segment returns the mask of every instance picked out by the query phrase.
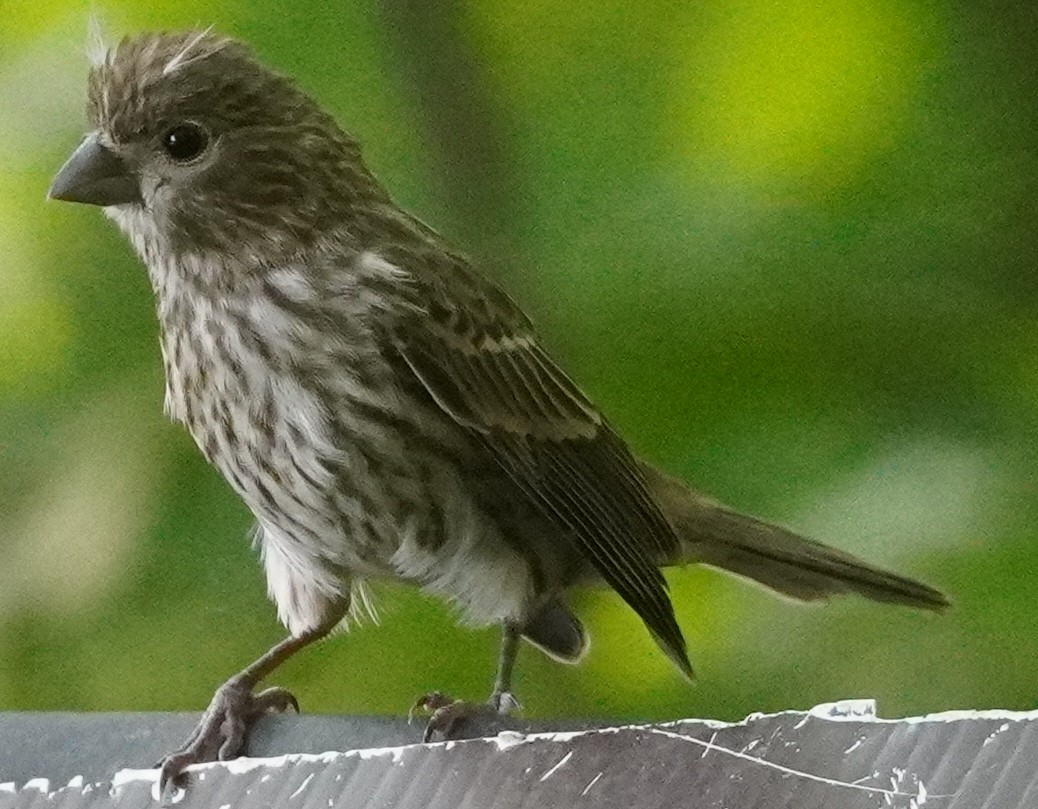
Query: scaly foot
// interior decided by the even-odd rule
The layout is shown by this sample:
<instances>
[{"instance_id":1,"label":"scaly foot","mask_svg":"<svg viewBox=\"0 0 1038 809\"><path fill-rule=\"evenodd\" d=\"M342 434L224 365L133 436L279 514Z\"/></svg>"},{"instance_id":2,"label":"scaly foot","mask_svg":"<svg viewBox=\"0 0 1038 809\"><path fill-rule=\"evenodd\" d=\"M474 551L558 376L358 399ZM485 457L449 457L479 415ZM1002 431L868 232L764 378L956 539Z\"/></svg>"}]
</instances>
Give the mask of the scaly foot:
<instances>
[{"instance_id":1,"label":"scaly foot","mask_svg":"<svg viewBox=\"0 0 1038 809\"><path fill-rule=\"evenodd\" d=\"M256 694L234 677L217 690L198 724L187 740L179 749L163 758L156 766L160 768L159 789L164 801L170 794L186 768L192 764L220 760L229 760L242 754L248 729L266 712L284 712L290 709L299 712L298 702L291 693L281 688L270 688Z\"/></svg>"},{"instance_id":2,"label":"scaly foot","mask_svg":"<svg viewBox=\"0 0 1038 809\"><path fill-rule=\"evenodd\" d=\"M427 743L435 739L444 740L455 738L455 732L468 722L481 719L493 722L507 717L521 706L510 692L496 692L485 702L473 702L453 699L439 692L432 692L418 698L409 711L409 720L417 713L428 713L429 717L423 736L423 742Z\"/></svg>"}]
</instances>

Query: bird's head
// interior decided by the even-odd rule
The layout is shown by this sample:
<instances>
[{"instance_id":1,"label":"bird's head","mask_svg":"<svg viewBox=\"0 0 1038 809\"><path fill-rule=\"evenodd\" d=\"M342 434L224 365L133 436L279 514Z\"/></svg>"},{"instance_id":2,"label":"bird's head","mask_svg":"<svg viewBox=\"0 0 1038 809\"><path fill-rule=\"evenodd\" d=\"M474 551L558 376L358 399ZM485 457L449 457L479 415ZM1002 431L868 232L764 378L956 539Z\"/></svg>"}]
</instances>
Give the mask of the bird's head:
<instances>
[{"instance_id":1,"label":"bird's head","mask_svg":"<svg viewBox=\"0 0 1038 809\"><path fill-rule=\"evenodd\" d=\"M337 228L348 227L355 205L385 194L362 162L357 145L318 104L287 78L261 65L242 43L204 31L171 34L146 34L126 39L99 58L90 71L87 110L92 130L55 177L49 192L51 198L102 206L136 242L161 242L160 250L177 252L242 251L268 256L303 247Z\"/></svg>"}]
</instances>

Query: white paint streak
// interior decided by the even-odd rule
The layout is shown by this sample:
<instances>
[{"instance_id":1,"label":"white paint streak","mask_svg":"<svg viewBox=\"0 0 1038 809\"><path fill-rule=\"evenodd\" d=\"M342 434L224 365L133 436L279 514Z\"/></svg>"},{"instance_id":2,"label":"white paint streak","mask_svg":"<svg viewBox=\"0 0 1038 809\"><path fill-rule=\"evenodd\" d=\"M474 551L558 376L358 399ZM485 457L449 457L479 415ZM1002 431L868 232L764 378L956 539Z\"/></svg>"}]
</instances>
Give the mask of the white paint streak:
<instances>
[{"instance_id":1,"label":"white paint streak","mask_svg":"<svg viewBox=\"0 0 1038 809\"><path fill-rule=\"evenodd\" d=\"M553 775L572 758L574 751L569 751L566 755L540 777L539 781L543 782L549 779Z\"/></svg>"},{"instance_id":2,"label":"white paint streak","mask_svg":"<svg viewBox=\"0 0 1038 809\"><path fill-rule=\"evenodd\" d=\"M707 747L727 755L743 760L796 777L841 788L882 795L886 798L899 797L915 798L917 794L903 792L893 789L885 789L877 787L870 787L850 782L846 782L806 772L772 762L707 742L694 737L650 727L649 731L656 734L702 747Z\"/></svg>"},{"instance_id":3,"label":"white paint streak","mask_svg":"<svg viewBox=\"0 0 1038 809\"><path fill-rule=\"evenodd\" d=\"M857 740L850 746L844 750L844 755L848 754L852 752L861 746L865 742L865 737L862 737Z\"/></svg>"},{"instance_id":4,"label":"white paint streak","mask_svg":"<svg viewBox=\"0 0 1038 809\"><path fill-rule=\"evenodd\" d=\"M302 793L308 786L315 776L315 773L309 773L304 780L300 785L289 797L291 799L296 797Z\"/></svg>"},{"instance_id":5,"label":"white paint streak","mask_svg":"<svg viewBox=\"0 0 1038 809\"><path fill-rule=\"evenodd\" d=\"M599 772L585 787L581 793L581 796L586 796L591 789L599 780L603 776L604 772Z\"/></svg>"},{"instance_id":6,"label":"white paint streak","mask_svg":"<svg viewBox=\"0 0 1038 809\"><path fill-rule=\"evenodd\" d=\"M956 710L899 719L877 719L873 721L886 722L906 722L910 723L933 722L948 722L1001 719L1008 723L1027 721L1038 721L1038 710L1020 712L998 709L976 711L966 710Z\"/></svg>"}]
</instances>

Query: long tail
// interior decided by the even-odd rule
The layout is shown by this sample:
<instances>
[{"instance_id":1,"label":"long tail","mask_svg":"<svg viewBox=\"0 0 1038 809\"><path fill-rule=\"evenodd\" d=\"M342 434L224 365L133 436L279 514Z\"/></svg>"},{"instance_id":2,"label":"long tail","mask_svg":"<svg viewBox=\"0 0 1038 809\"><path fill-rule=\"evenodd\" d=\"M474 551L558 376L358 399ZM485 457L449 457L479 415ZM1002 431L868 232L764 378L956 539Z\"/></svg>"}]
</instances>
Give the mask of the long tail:
<instances>
[{"instance_id":1,"label":"long tail","mask_svg":"<svg viewBox=\"0 0 1038 809\"><path fill-rule=\"evenodd\" d=\"M817 601L842 593L856 593L873 600L939 611L951 604L943 593L920 582L876 567L852 555L805 538L785 529L736 512L690 489L684 482L643 464L643 469L651 490L674 525L682 542L682 558L674 562L700 562L751 579L780 593L804 601Z\"/></svg>"}]
</instances>

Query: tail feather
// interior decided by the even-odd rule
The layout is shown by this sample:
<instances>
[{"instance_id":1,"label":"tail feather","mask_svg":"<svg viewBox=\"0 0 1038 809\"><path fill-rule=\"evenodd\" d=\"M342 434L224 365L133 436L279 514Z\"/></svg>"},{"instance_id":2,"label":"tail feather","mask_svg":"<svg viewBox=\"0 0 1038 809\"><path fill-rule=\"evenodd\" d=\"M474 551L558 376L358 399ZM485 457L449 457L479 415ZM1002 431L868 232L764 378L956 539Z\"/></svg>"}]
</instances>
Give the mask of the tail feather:
<instances>
[{"instance_id":1,"label":"tail feather","mask_svg":"<svg viewBox=\"0 0 1038 809\"><path fill-rule=\"evenodd\" d=\"M644 470L654 492L682 541L682 558L676 562L699 562L748 578L787 596L804 601L818 601L841 593L856 593L873 600L939 611L950 604L946 596L930 586L872 565L850 554L800 536L788 530L739 513L689 489L683 482L645 466Z\"/></svg>"}]
</instances>

